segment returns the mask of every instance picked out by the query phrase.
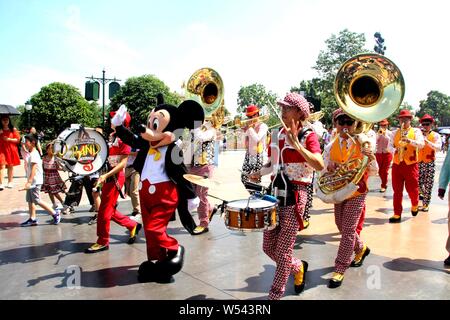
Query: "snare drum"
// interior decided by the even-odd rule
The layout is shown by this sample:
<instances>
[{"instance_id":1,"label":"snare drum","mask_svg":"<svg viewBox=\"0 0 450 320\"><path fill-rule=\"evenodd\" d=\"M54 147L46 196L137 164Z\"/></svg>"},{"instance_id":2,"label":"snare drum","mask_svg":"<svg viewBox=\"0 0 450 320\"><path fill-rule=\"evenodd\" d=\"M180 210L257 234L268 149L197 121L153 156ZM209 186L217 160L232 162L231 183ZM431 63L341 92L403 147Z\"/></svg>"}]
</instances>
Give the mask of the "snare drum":
<instances>
[{"instance_id":1,"label":"snare drum","mask_svg":"<svg viewBox=\"0 0 450 320\"><path fill-rule=\"evenodd\" d=\"M54 154L69 170L78 175L88 175L97 172L105 163L108 157L108 145L102 134L91 128L73 127L66 129L58 136L53 145Z\"/></svg>"},{"instance_id":2,"label":"snare drum","mask_svg":"<svg viewBox=\"0 0 450 320\"><path fill-rule=\"evenodd\" d=\"M227 228L231 230L237 230L246 232L251 231L256 231L271 230L278 226L279 222L277 207L277 204L269 201L258 199L241 199L243 200L230 201L226 206L225 223Z\"/></svg>"}]
</instances>

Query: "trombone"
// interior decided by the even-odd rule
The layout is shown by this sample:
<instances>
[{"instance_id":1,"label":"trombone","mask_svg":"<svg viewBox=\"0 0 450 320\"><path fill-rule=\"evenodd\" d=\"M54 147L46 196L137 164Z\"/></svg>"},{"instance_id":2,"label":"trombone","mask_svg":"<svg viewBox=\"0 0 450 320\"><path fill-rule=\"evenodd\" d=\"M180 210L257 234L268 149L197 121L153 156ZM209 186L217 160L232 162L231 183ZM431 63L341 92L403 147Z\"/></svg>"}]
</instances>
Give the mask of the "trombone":
<instances>
[{"instance_id":1,"label":"trombone","mask_svg":"<svg viewBox=\"0 0 450 320\"><path fill-rule=\"evenodd\" d=\"M245 119L247 120L242 120L238 117L237 116L234 120L234 126L239 127L252 127L259 122L264 122L268 120L269 119L269 115L267 114L255 118Z\"/></svg>"}]
</instances>

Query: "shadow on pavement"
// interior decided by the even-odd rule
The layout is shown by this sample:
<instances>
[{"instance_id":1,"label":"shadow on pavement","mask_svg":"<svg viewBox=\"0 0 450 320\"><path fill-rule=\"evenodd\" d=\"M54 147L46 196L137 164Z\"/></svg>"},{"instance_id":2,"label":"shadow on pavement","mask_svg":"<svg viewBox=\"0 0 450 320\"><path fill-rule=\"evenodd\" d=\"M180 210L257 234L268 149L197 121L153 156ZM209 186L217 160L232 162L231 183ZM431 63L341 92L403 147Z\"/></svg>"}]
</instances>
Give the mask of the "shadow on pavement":
<instances>
[{"instance_id":1,"label":"shadow on pavement","mask_svg":"<svg viewBox=\"0 0 450 320\"><path fill-rule=\"evenodd\" d=\"M400 257L402 258L397 258L387 262L383 263L383 266L388 269L393 271L408 272L413 272L421 270L440 272L450 275L450 270L445 270L443 261L436 261L420 259L412 259L404 257Z\"/></svg>"},{"instance_id":2,"label":"shadow on pavement","mask_svg":"<svg viewBox=\"0 0 450 320\"><path fill-rule=\"evenodd\" d=\"M275 265L267 265L267 264L263 266L265 271L260 272L257 276L253 276L246 279L247 286L241 288L233 289L224 289L224 291L237 292L258 292L265 293L269 292L273 277L275 273ZM268 281L263 281L265 279Z\"/></svg>"},{"instance_id":3,"label":"shadow on pavement","mask_svg":"<svg viewBox=\"0 0 450 320\"><path fill-rule=\"evenodd\" d=\"M73 243L77 240L71 239L73 240L67 240L39 245L34 246L20 247L3 251L0 251L0 265L15 263L30 263L42 260L48 257L59 255L57 262L55 264L59 263L60 258L72 254L84 252L84 249L92 243Z\"/></svg>"},{"instance_id":4,"label":"shadow on pavement","mask_svg":"<svg viewBox=\"0 0 450 320\"><path fill-rule=\"evenodd\" d=\"M80 268L81 271L80 276L80 286L86 288L110 288L118 286L126 286L139 283L137 279L137 270L131 270L139 268L137 264L130 266L125 266L101 269L93 271L84 271ZM36 285L42 281L44 281L56 278L62 278L60 284L55 286L55 288L61 288L68 287L67 281L74 273L63 272L65 273L56 273L28 280L28 288Z\"/></svg>"}]
</instances>

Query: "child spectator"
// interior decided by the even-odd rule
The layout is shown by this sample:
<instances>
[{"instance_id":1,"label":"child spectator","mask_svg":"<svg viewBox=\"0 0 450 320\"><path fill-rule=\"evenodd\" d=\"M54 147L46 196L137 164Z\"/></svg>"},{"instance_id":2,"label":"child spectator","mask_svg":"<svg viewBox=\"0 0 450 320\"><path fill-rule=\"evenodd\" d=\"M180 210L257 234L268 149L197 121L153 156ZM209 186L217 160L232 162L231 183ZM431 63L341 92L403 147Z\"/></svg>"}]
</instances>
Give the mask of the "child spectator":
<instances>
[{"instance_id":1,"label":"child spectator","mask_svg":"<svg viewBox=\"0 0 450 320\"><path fill-rule=\"evenodd\" d=\"M40 206L52 215L53 219L53 224L59 224L60 220L60 209L53 210L51 206L45 202L41 200L39 195L43 181L43 175L42 160L36 148L37 140L33 135L29 134L25 136L25 145L30 154L27 171L27 182L22 190L26 190L26 201L28 202L29 210L29 219L20 225L24 227L29 226L36 226L38 223L36 219L36 205Z\"/></svg>"},{"instance_id":2,"label":"child spectator","mask_svg":"<svg viewBox=\"0 0 450 320\"><path fill-rule=\"evenodd\" d=\"M53 208L58 208L56 201L57 198L60 202L62 207L64 202L60 194L58 193L63 192L64 194L66 187L64 181L62 180L58 171L62 169L59 165L54 156L53 149L53 144L49 143L46 147L46 154L43 158L44 183L42 187L42 191L48 193L53 205Z\"/></svg>"}]
</instances>

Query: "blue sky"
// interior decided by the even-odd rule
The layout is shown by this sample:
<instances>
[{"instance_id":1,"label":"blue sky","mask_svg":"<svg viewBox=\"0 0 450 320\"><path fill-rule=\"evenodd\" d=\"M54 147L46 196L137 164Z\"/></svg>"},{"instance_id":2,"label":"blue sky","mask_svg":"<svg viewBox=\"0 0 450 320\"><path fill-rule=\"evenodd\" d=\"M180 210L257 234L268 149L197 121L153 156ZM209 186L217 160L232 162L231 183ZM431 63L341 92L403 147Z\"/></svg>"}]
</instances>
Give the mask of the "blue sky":
<instances>
[{"instance_id":1,"label":"blue sky","mask_svg":"<svg viewBox=\"0 0 450 320\"><path fill-rule=\"evenodd\" d=\"M448 84L449 64L440 56L447 57L450 51L448 36L450 25L448 14L449 10L445 0L411 1L387 1L365 2L358 0L283 0L173 1L132 0L124 1L108 0L71 1L63 0L0 0L0 71L0 103L16 105L22 104L46 85L54 81L69 83L79 88L83 95L85 76L100 77L104 67L108 78L124 79L145 74L153 74L162 80L174 91L182 92L181 85L197 68L210 67L218 71L225 83L225 102L230 111L235 111L237 92L241 86L259 82L281 97L292 87L317 75L313 69L320 50L325 49L325 40L345 28L354 32L365 33L368 48L374 47L373 33L379 31L386 40L386 55L398 65L406 80L406 101L416 107L430 90L438 90L450 96L450 88Z\"/></svg>"}]
</instances>

